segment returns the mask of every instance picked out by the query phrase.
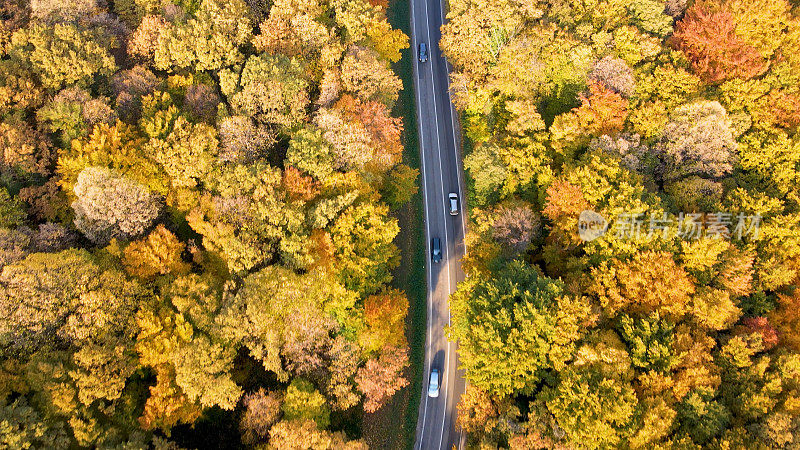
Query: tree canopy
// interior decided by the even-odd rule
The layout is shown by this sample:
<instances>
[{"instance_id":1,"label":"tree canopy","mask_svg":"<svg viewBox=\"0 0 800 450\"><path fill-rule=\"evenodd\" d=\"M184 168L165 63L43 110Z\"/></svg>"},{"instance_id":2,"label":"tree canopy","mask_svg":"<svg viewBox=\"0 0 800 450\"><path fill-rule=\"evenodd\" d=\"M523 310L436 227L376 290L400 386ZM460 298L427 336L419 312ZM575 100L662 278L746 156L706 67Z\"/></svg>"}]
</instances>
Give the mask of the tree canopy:
<instances>
[{"instance_id":1,"label":"tree canopy","mask_svg":"<svg viewBox=\"0 0 800 450\"><path fill-rule=\"evenodd\" d=\"M393 109L403 85L393 68L408 45L408 36L388 23L387 5L363 0L332 1L96 0L0 0L0 375L0 448L181 448L239 446L282 448L364 448L364 415L380 410L405 385L409 360L405 331L409 300L403 291L389 286L400 256L394 241L400 230L393 212L412 199L419 174L404 161L403 121Z\"/></svg>"},{"instance_id":2,"label":"tree canopy","mask_svg":"<svg viewBox=\"0 0 800 450\"><path fill-rule=\"evenodd\" d=\"M460 361L469 387L459 406L459 422L468 434L467 445L476 448L787 448L798 445L799 413L786 405L797 399L788 369L797 357L798 218L797 169L797 79L800 20L795 3L786 0L550 1L459 0L451 3L440 46L454 68L450 76L452 96L464 129L464 161L469 209L465 279L450 300L452 315L451 338L459 340Z\"/></svg>"}]
</instances>

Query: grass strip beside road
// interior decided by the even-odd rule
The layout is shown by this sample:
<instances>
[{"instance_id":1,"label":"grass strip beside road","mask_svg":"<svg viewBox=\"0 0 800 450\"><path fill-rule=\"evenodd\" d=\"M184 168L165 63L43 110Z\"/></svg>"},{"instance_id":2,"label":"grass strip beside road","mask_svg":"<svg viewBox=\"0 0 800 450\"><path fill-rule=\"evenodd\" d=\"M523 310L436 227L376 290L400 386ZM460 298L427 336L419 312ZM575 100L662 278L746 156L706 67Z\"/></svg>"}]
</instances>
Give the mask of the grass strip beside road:
<instances>
[{"instance_id":1,"label":"grass strip beside road","mask_svg":"<svg viewBox=\"0 0 800 450\"><path fill-rule=\"evenodd\" d=\"M406 292L409 300L409 309L406 321L406 332L410 349L410 366L405 372L410 384L397 393L383 408L372 414L365 414L363 422L364 437L371 448L392 449L413 448L421 390L426 330L427 292L425 265L426 252L421 190L409 202L393 214L399 221L401 230L395 241L401 252L402 262L394 274L393 286ZM410 48L402 51L402 59L392 67L402 80L404 88L394 109L395 114L403 118L404 128L404 162L410 166L419 169L420 163L412 62L413 54ZM393 0L389 6L387 13L390 22L395 29L400 29L410 37L410 0ZM422 186L420 174L417 186Z\"/></svg>"}]
</instances>

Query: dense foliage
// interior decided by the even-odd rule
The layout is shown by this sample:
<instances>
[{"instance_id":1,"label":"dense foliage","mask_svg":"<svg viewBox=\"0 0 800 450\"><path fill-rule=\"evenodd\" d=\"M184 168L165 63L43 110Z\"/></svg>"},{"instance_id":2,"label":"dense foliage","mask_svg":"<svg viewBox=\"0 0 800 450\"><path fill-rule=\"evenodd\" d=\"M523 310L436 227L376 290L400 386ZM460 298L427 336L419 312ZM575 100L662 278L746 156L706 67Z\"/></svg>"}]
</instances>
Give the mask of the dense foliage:
<instances>
[{"instance_id":1,"label":"dense foliage","mask_svg":"<svg viewBox=\"0 0 800 450\"><path fill-rule=\"evenodd\" d=\"M475 448L797 448L800 444L800 361L798 306L800 271L800 16L797 2L782 0L557 0L525 2L453 0L441 43L454 69L451 86L468 142L464 164L468 175L470 223L464 267L469 277L453 296L451 336L460 340L460 358L469 386L459 405L459 421ZM582 239L578 223L601 215L607 231ZM746 229L739 228L738 214L750 218ZM757 234L751 223L761 216Z\"/></svg>"},{"instance_id":2,"label":"dense foliage","mask_svg":"<svg viewBox=\"0 0 800 450\"><path fill-rule=\"evenodd\" d=\"M275 448L365 448L358 425L364 413L378 410L408 382L403 375L409 359L404 327L408 301L402 291L387 287L400 256L393 242L400 228L390 212L415 194L417 171L401 163L403 125L391 112L402 84L390 67L408 45L406 35L388 25L384 5L361 0L246 2L242 0L104 1L4 0L0 2L0 442L0 448L168 448L205 439L194 426L210 416L238 423L239 432L213 438L220 442Z\"/></svg>"}]
</instances>

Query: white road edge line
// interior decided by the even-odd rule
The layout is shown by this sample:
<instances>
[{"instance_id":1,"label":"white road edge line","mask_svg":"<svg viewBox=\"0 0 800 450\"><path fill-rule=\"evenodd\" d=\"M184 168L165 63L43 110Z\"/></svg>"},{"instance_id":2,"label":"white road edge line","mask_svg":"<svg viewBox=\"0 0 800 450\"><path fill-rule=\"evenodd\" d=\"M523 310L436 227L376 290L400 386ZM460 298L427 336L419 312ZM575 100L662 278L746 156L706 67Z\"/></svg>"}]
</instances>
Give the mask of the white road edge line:
<instances>
[{"instance_id":1,"label":"white road edge line","mask_svg":"<svg viewBox=\"0 0 800 450\"><path fill-rule=\"evenodd\" d=\"M424 219L426 230L426 258L428 258L428 254L431 239L430 232L427 192L427 179L425 175L425 159L423 154L424 142L422 124L422 107L421 103L420 88L416 89L417 99L417 120L419 132L419 146L420 158L422 169L422 179L425 215ZM409 0L411 4L411 16L412 38L414 47L410 53L413 60L413 66L417 69L413 75L415 75L415 79L413 84L419 87L419 68L418 59L414 56L418 49L416 34L414 7L415 0ZM429 323L431 319L431 308L429 284L426 288L426 313L427 317L426 330L427 337L426 342L426 352L431 340ZM424 436L428 400L428 396L425 394L425 405L423 409L423 415L422 426L419 433L420 439ZM425 370L428 363L427 358L424 357L422 386L423 388L421 393L425 393L426 381L426 376L429 370ZM426 261L428 284L432 279L432 268L430 263Z\"/></svg>"},{"instance_id":2,"label":"white road edge line","mask_svg":"<svg viewBox=\"0 0 800 450\"><path fill-rule=\"evenodd\" d=\"M462 163L460 157L460 149L456 133L456 123L455 119L457 111L452 100L452 93L450 89L450 85L449 68L446 76L447 84L447 88L451 118L452 133L457 173L458 189L461 199L460 209L461 219L462 236L464 249L464 257L468 252L466 241L466 196L464 191L462 191L462 186L465 186L462 177ZM440 0L440 16L442 25L445 25L444 5L442 3L446 0ZM464 439L463 430L459 429L459 441L458 448L462 448ZM448 303L448 323L451 319L449 305ZM464 383L466 388L468 383L465 377ZM445 69L450 63L446 61Z\"/></svg>"},{"instance_id":3,"label":"white road edge line","mask_svg":"<svg viewBox=\"0 0 800 450\"><path fill-rule=\"evenodd\" d=\"M459 184L458 189L461 195L460 214L462 214L461 224L462 228L462 232L465 242L463 242L465 257L467 253L466 236L466 231L465 224L466 220L465 211L465 196L461 189L462 183L463 183L461 166L462 166L459 156L459 147L456 132L456 126L455 117L457 112L453 104L450 86L449 70L447 70L448 74L447 78L447 86L448 98L450 102L451 121L455 158L457 165L457 179ZM440 5L440 12L441 22L444 26L445 21L444 8ZM446 62L446 69L450 62Z\"/></svg>"}]
</instances>

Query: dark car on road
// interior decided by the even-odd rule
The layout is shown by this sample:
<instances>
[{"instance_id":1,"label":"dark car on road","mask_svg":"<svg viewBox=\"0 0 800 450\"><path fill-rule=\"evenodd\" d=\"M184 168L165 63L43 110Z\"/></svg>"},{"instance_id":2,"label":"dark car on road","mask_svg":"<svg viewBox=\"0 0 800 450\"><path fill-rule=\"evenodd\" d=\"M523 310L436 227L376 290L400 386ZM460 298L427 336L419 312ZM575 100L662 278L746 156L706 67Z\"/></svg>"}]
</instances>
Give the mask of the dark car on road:
<instances>
[{"instance_id":1,"label":"dark car on road","mask_svg":"<svg viewBox=\"0 0 800 450\"><path fill-rule=\"evenodd\" d=\"M440 240L439 238L433 238L431 245L431 258L434 263L440 262L442 258L442 254Z\"/></svg>"},{"instance_id":2,"label":"dark car on road","mask_svg":"<svg viewBox=\"0 0 800 450\"><path fill-rule=\"evenodd\" d=\"M419 44L419 51L418 53L419 57L419 61L423 63L427 62L428 58L428 53L426 43L425 44L424 42Z\"/></svg>"}]
</instances>

